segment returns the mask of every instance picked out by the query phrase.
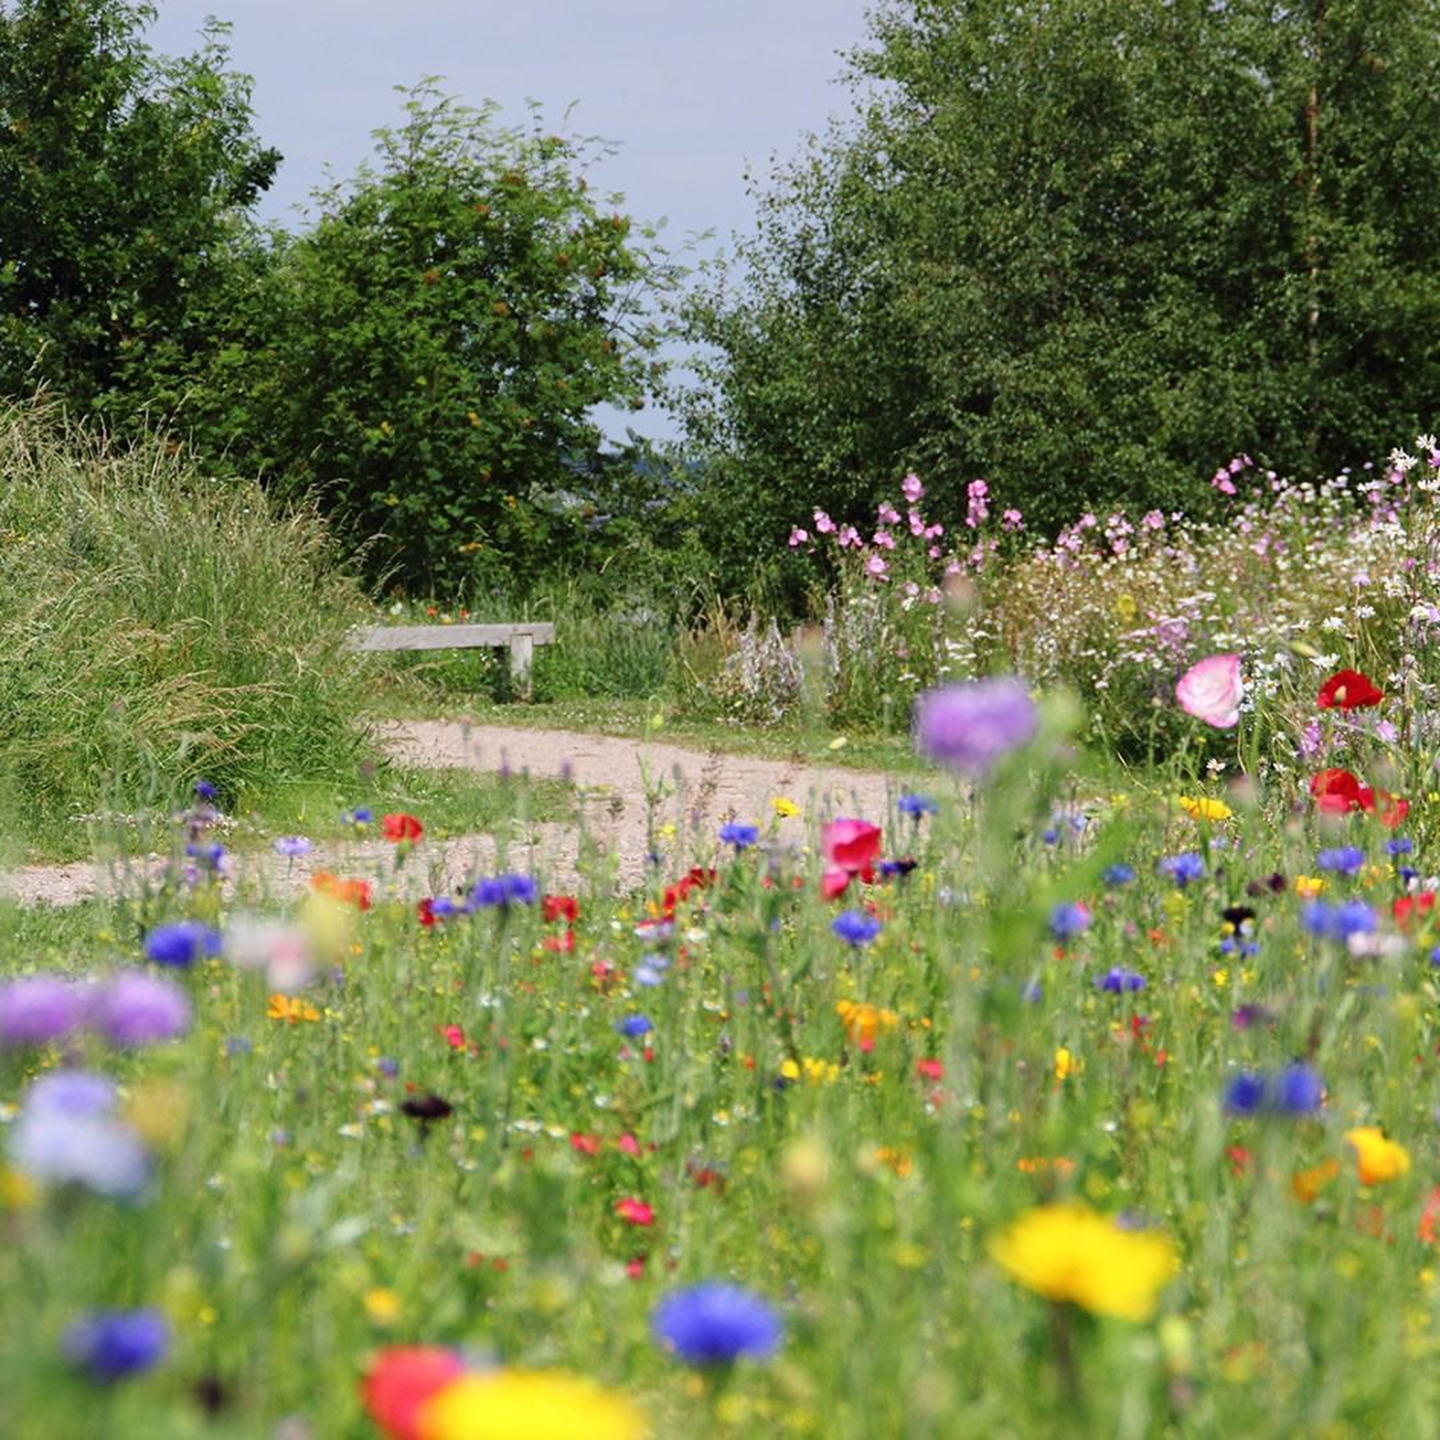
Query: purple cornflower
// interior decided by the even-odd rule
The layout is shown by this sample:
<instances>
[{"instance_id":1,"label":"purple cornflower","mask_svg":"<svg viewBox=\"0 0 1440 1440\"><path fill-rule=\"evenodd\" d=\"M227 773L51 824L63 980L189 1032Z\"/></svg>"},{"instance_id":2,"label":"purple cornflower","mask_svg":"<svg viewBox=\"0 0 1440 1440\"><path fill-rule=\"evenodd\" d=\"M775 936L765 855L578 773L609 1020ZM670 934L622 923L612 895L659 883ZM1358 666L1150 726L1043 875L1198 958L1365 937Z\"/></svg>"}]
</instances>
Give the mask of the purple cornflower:
<instances>
[{"instance_id":1,"label":"purple cornflower","mask_svg":"<svg viewBox=\"0 0 1440 1440\"><path fill-rule=\"evenodd\" d=\"M1102 878L1104 884L1110 888L1117 888L1125 886L1133 882L1137 876L1133 867L1124 863L1117 863L1108 867L1104 872Z\"/></svg>"},{"instance_id":2,"label":"purple cornflower","mask_svg":"<svg viewBox=\"0 0 1440 1440\"><path fill-rule=\"evenodd\" d=\"M650 1033L654 1028L653 1024L648 1017L642 1014L635 1014L626 1017L616 1023L615 1027L619 1034L629 1039L639 1039Z\"/></svg>"},{"instance_id":3,"label":"purple cornflower","mask_svg":"<svg viewBox=\"0 0 1440 1440\"><path fill-rule=\"evenodd\" d=\"M1106 993L1117 993L1134 992L1144 989L1147 983L1144 976L1135 971L1116 966L1111 968L1102 975L1096 977L1095 984L1096 988Z\"/></svg>"},{"instance_id":4,"label":"purple cornflower","mask_svg":"<svg viewBox=\"0 0 1440 1440\"><path fill-rule=\"evenodd\" d=\"M144 955L152 962L174 968L187 968L203 957L216 956L221 952L221 935L197 920L183 920L159 926L149 932L144 941Z\"/></svg>"},{"instance_id":5,"label":"purple cornflower","mask_svg":"<svg viewBox=\"0 0 1440 1440\"><path fill-rule=\"evenodd\" d=\"M1193 881L1202 878L1206 872L1203 858L1197 852L1186 852L1173 856L1164 857L1160 860L1157 867L1160 873L1173 881L1178 887L1183 888Z\"/></svg>"},{"instance_id":6,"label":"purple cornflower","mask_svg":"<svg viewBox=\"0 0 1440 1440\"><path fill-rule=\"evenodd\" d=\"M739 851L756 844L759 837L758 826L731 822L722 826L719 831L719 838L722 843L729 844Z\"/></svg>"},{"instance_id":7,"label":"purple cornflower","mask_svg":"<svg viewBox=\"0 0 1440 1440\"><path fill-rule=\"evenodd\" d=\"M1075 903L1060 903L1053 908L1048 922L1051 935L1058 941L1063 942L1081 935L1088 929L1090 922L1089 912L1083 904Z\"/></svg>"},{"instance_id":8,"label":"purple cornflower","mask_svg":"<svg viewBox=\"0 0 1440 1440\"><path fill-rule=\"evenodd\" d=\"M84 1023L87 1015L87 996L85 988L51 974L41 974L11 981L0 986L0 1045L43 1045L64 1037Z\"/></svg>"},{"instance_id":9,"label":"purple cornflower","mask_svg":"<svg viewBox=\"0 0 1440 1440\"><path fill-rule=\"evenodd\" d=\"M69 1326L64 1333L60 1347L66 1359L88 1371L94 1380L108 1383L151 1368L163 1359L169 1346L169 1327L162 1313L157 1308L109 1310L91 1312Z\"/></svg>"},{"instance_id":10,"label":"purple cornflower","mask_svg":"<svg viewBox=\"0 0 1440 1440\"><path fill-rule=\"evenodd\" d=\"M743 1357L761 1360L771 1357L783 1339L783 1325L777 1312L767 1301L738 1286L720 1282L707 1282L673 1293L663 1299L652 1314L652 1329L658 1341L673 1351L681 1360L693 1365L728 1365Z\"/></svg>"},{"instance_id":11,"label":"purple cornflower","mask_svg":"<svg viewBox=\"0 0 1440 1440\"><path fill-rule=\"evenodd\" d=\"M1224 1092L1224 1106L1227 1113L1239 1116L1247 1116L1256 1113L1263 1105L1267 1089L1265 1077L1249 1072L1242 1072L1229 1082Z\"/></svg>"},{"instance_id":12,"label":"purple cornflower","mask_svg":"<svg viewBox=\"0 0 1440 1440\"><path fill-rule=\"evenodd\" d=\"M1242 1072L1231 1080L1225 1090L1224 1105L1227 1113L1237 1116L1261 1114L1303 1116L1318 1113L1323 1103L1324 1083L1317 1071L1302 1062L1297 1062L1276 1073Z\"/></svg>"},{"instance_id":13,"label":"purple cornflower","mask_svg":"<svg viewBox=\"0 0 1440 1440\"><path fill-rule=\"evenodd\" d=\"M832 933L853 947L858 948L868 945L877 937L883 928L881 922L872 916L861 911L850 910L841 913L832 923Z\"/></svg>"},{"instance_id":14,"label":"purple cornflower","mask_svg":"<svg viewBox=\"0 0 1440 1440\"><path fill-rule=\"evenodd\" d=\"M1389 840L1386 845L1386 851L1392 857L1411 854L1414 848L1412 840L1406 837L1396 837Z\"/></svg>"},{"instance_id":15,"label":"purple cornflower","mask_svg":"<svg viewBox=\"0 0 1440 1440\"><path fill-rule=\"evenodd\" d=\"M23 1097L20 1114L10 1129L9 1152L13 1166L35 1179L60 1184L79 1184L108 1197L133 1198L146 1188L150 1177L150 1157L138 1133L114 1118L115 1088L105 1077L81 1072L60 1072L37 1079Z\"/></svg>"},{"instance_id":16,"label":"purple cornflower","mask_svg":"<svg viewBox=\"0 0 1440 1440\"><path fill-rule=\"evenodd\" d=\"M218 799L218 789L211 781L202 778L196 781L193 788L194 794L198 800L208 803L212 803Z\"/></svg>"},{"instance_id":17,"label":"purple cornflower","mask_svg":"<svg viewBox=\"0 0 1440 1440\"><path fill-rule=\"evenodd\" d=\"M130 1048L171 1040L185 1033L191 1021L191 1007L183 991L170 980L140 972L132 972L118 976L102 989L93 1010L92 1022L109 1043L117 1047Z\"/></svg>"},{"instance_id":18,"label":"purple cornflower","mask_svg":"<svg viewBox=\"0 0 1440 1440\"><path fill-rule=\"evenodd\" d=\"M273 850L280 856L293 859L310 853L313 848L313 842L307 837L295 835L278 837L273 843Z\"/></svg>"},{"instance_id":19,"label":"purple cornflower","mask_svg":"<svg viewBox=\"0 0 1440 1440\"><path fill-rule=\"evenodd\" d=\"M1038 729L1038 713L1025 685L1016 678L999 678L951 685L927 692L917 701L914 723L915 747L923 755L965 775L978 778L986 774L1003 755L1026 744Z\"/></svg>"}]
</instances>

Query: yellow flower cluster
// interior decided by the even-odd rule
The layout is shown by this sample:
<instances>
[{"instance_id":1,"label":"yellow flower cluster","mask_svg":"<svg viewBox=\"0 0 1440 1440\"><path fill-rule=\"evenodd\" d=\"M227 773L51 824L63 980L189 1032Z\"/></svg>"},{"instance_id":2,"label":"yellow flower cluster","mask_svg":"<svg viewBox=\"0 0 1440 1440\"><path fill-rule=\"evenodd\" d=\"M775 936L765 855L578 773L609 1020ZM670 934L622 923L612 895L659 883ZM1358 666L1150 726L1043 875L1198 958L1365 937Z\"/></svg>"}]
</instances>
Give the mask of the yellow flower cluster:
<instances>
[{"instance_id":1,"label":"yellow flower cluster","mask_svg":"<svg viewBox=\"0 0 1440 1440\"><path fill-rule=\"evenodd\" d=\"M1181 795L1176 798L1177 806L1193 819L1208 821L1221 821L1229 819L1233 816L1233 810L1221 800L1204 797L1193 797Z\"/></svg>"},{"instance_id":2,"label":"yellow flower cluster","mask_svg":"<svg viewBox=\"0 0 1440 1440\"><path fill-rule=\"evenodd\" d=\"M1014 1280L1051 1300L1072 1302L1093 1313L1137 1321L1147 1321L1154 1313L1159 1293L1180 1268L1171 1240L1155 1232L1122 1230L1111 1220L1076 1202L1040 1206L1024 1214L991 1243L991 1256Z\"/></svg>"},{"instance_id":3,"label":"yellow flower cluster","mask_svg":"<svg viewBox=\"0 0 1440 1440\"><path fill-rule=\"evenodd\" d=\"M803 1079L808 1083L813 1085L834 1083L839 1078L840 1070L838 1063L805 1056L798 1064L794 1059L787 1059L780 1065L780 1074L784 1079L793 1082Z\"/></svg>"}]
</instances>

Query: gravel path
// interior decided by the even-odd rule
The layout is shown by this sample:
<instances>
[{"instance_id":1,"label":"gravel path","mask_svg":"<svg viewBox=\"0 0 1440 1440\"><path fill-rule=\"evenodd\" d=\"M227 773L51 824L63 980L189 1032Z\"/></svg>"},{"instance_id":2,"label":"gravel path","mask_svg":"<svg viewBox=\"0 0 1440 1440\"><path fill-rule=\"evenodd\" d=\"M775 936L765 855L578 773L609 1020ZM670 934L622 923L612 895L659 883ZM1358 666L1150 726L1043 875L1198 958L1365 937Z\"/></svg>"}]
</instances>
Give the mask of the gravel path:
<instances>
[{"instance_id":1,"label":"gravel path","mask_svg":"<svg viewBox=\"0 0 1440 1440\"><path fill-rule=\"evenodd\" d=\"M232 855L229 885L244 892L287 893L303 887L316 869L376 878L410 895L451 892L468 877L504 868L532 870L555 890L573 886L583 859L588 872L612 873L618 886L631 887L643 878L652 828L668 870L677 873L714 854L718 826L730 819L767 826L774 817L771 799L784 796L802 806L803 815L778 820L780 839L800 843L806 834L806 817L854 814L880 821L899 785L882 773L803 765L574 732L417 721L387 723L379 728L387 753L407 767L526 771L534 778L567 776L582 795L579 824L515 824L507 836L478 835L420 842L401 874L392 876L393 848L378 840L322 846L292 862L267 852ZM98 894L132 893L163 878L167 861L156 855L110 866L84 862L0 872L0 896L27 904L67 905Z\"/></svg>"}]
</instances>

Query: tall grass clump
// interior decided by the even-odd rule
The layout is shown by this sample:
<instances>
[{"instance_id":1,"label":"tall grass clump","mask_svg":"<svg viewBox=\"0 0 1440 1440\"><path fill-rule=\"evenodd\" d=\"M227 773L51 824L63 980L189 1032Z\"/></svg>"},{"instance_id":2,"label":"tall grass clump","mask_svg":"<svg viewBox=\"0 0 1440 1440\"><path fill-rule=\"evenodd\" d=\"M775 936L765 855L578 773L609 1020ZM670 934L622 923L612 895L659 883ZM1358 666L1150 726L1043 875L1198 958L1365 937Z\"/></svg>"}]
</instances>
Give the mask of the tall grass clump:
<instances>
[{"instance_id":1,"label":"tall grass clump","mask_svg":"<svg viewBox=\"0 0 1440 1440\"><path fill-rule=\"evenodd\" d=\"M353 773L363 672L358 659L339 654L345 631L365 610L359 589L340 571L332 544L317 514L304 508L282 512L256 486L207 478L183 455L157 438L123 446L67 422L45 402L0 407L0 786L0 794L33 824L53 824L108 804L127 804L204 775L225 799L285 778L319 779Z\"/></svg>"}]
</instances>

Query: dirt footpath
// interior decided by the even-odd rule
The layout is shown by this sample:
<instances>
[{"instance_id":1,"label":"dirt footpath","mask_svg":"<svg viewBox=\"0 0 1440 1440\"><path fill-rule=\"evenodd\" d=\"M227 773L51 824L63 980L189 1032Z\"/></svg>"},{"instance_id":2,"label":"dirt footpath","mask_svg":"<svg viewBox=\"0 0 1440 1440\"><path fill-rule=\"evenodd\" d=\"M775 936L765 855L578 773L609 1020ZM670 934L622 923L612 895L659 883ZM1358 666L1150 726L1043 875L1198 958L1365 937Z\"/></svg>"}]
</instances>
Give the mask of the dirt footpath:
<instances>
[{"instance_id":1,"label":"dirt footpath","mask_svg":"<svg viewBox=\"0 0 1440 1440\"><path fill-rule=\"evenodd\" d=\"M589 870L612 874L617 885L628 888L643 880L652 843L667 875L714 856L718 826L731 819L766 827L776 818L772 798L792 799L803 813L777 820L781 840L801 844L809 819L853 814L881 822L901 785L881 773L796 764L574 732L421 721L385 723L379 731L387 753L404 765L422 768L465 768L571 779L582 797L578 824L514 824L509 834L422 841L398 876L393 873L394 847L374 840L316 847L310 855L290 861L267 852L232 856L229 886L281 895L304 887L315 870L370 877L410 895L448 893L472 876L502 869L531 870L551 889L568 889L577 879L582 855ZM0 896L28 903L69 904L96 894L132 893L163 875L165 860L151 857L114 865L76 864L28 867L0 875Z\"/></svg>"}]
</instances>

